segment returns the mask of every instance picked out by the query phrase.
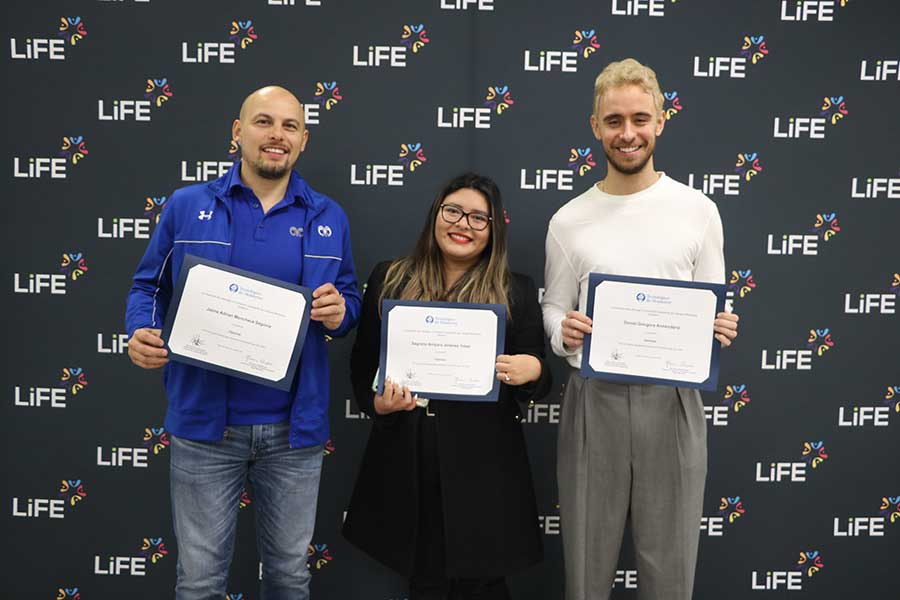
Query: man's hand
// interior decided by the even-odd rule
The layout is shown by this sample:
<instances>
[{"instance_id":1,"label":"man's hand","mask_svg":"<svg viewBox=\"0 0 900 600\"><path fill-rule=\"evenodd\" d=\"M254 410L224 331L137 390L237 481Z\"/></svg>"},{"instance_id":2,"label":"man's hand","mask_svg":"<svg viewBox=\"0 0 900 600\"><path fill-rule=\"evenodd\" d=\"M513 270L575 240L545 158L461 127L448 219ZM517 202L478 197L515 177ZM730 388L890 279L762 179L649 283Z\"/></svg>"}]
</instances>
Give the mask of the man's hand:
<instances>
[{"instance_id":1,"label":"man's hand","mask_svg":"<svg viewBox=\"0 0 900 600\"><path fill-rule=\"evenodd\" d=\"M569 350L574 350L583 346L584 334L592 333L592 320L584 314L577 311L568 311L562 322L562 337L565 348Z\"/></svg>"},{"instance_id":2,"label":"man's hand","mask_svg":"<svg viewBox=\"0 0 900 600\"><path fill-rule=\"evenodd\" d=\"M343 322L346 310L344 298L331 282L322 285L313 291L313 299L310 317L312 320L319 321L329 330L336 330Z\"/></svg>"},{"instance_id":3,"label":"man's hand","mask_svg":"<svg viewBox=\"0 0 900 600\"><path fill-rule=\"evenodd\" d=\"M374 407L376 412L380 415L384 415L403 410L410 411L416 408L416 397L412 395L407 385L401 386L387 378L384 384L383 394L374 396Z\"/></svg>"},{"instance_id":4,"label":"man's hand","mask_svg":"<svg viewBox=\"0 0 900 600\"><path fill-rule=\"evenodd\" d=\"M722 347L728 347L737 336L737 332L739 317L737 314L725 312L717 313L714 325L715 338L719 341Z\"/></svg>"},{"instance_id":5,"label":"man's hand","mask_svg":"<svg viewBox=\"0 0 900 600\"><path fill-rule=\"evenodd\" d=\"M142 328L136 330L128 341L128 354L132 362L136 365L146 369L155 369L163 366L170 361L167 357L168 352L163 348L164 343L160 336L161 330L150 328Z\"/></svg>"}]
</instances>

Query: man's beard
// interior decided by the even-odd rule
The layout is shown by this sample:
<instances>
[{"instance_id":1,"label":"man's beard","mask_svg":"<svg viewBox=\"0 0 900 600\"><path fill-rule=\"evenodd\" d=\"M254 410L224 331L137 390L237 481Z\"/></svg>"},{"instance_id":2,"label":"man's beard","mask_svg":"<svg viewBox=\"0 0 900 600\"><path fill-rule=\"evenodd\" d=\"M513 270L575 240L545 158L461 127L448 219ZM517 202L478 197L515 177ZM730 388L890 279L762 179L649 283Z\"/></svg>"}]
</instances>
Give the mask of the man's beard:
<instances>
[{"instance_id":1,"label":"man's beard","mask_svg":"<svg viewBox=\"0 0 900 600\"><path fill-rule=\"evenodd\" d=\"M618 172L625 175L632 175L638 173L643 170L652 157L654 148L651 148L644 160L634 166L628 167L623 166L616 161L604 148L604 152L610 165Z\"/></svg>"},{"instance_id":2,"label":"man's beard","mask_svg":"<svg viewBox=\"0 0 900 600\"><path fill-rule=\"evenodd\" d=\"M257 175L265 179L276 180L281 179L290 172L293 166L287 164L283 165L267 164L261 159L253 163L250 164Z\"/></svg>"}]
</instances>

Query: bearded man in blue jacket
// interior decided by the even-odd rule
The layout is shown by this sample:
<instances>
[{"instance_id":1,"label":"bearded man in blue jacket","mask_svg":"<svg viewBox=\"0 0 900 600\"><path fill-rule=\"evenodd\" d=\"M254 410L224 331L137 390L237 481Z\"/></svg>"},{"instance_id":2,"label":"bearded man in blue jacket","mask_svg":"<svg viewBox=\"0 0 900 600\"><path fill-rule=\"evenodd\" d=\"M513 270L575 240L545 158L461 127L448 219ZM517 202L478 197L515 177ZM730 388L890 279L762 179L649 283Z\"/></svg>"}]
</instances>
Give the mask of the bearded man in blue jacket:
<instances>
[{"instance_id":1,"label":"bearded man in blue jacket","mask_svg":"<svg viewBox=\"0 0 900 600\"><path fill-rule=\"evenodd\" d=\"M224 597L233 549L239 503L246 479L252 482L257 513L257 540L262 563L261 597L265 600L306 599L309 595L308 548L313 532L324 444L328 438L329 369L325 338L346 335L356 324L360 308L347 216L336 202L314 190L292 169L308 140L302 105L290 91L274 86L258 90L246 98L231 133L242 149L242 158L222 178L176 190L170 197L134 277L127 304L128 353L133 363L148 370L163 367L168 404L165 426L171 437L171 493L174 527L178 545L176 600L195 600ZM310 322L292 392L287 392L178 362L169 362L160 333L185 254L191 254L313 289Z\"/></svg>"}]
</instances>

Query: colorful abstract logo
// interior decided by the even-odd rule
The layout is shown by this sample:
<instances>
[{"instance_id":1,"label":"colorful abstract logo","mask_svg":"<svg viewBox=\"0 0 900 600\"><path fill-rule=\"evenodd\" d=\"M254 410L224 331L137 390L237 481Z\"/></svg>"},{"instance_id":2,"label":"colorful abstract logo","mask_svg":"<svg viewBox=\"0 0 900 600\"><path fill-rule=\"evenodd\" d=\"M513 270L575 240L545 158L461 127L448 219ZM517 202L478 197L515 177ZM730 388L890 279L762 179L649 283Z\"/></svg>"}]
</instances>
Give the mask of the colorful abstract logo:
<instances>
[{"instance_id":1,"label":"colorful abstract logo","mask_svg":"<svg viewBox=\"0 0 900 600\"><path fill-rule=\"evenodd\" d=\"M818 467L823 462L828 459L828 455L824 446L824 442L820 441L814 442L805 442L802 453L802 460L814 469Z\"/></svg>"},{"instance_id":2,"label":"colorful abstract logo","mask_svg":"<svg viewBox=\"0 0 900 600\"><path fill-rule=\"evenodd\" d=\"M87 34L83 21L79 15L75 17L64 17L60 18L60 24L58 30L59 37L65 38L68 43L73 46L83 39Z\"/></svg>"},{"instance_id":3,"label":"colorful abstract logo","mask_svg":"<svg viewBox=\"0 0 900 600\"><path fill-rule=\"evenodd\" d=\"M422 48L430 42L424 25L420 23L417 25L404 25L401 40L402 44L414 53L418 53Z\"/></svg>"},{"instance_id":4,"label":"colorful abstract logo","mask_svg":"<svg viewBox=\"0 0 900 600\"><path fill-rule=\"evenodd\" d=\"M736 520L745 514L745 513L740 496L734 497L722 497L720 501L719 510L719 515L724 518L727 518L728 523L731 524Z\"/></svg>"},{"instance_id":5,"label":"colorful abstract logo","mask_svg":"<svg viewBox=\"0 0 900 600\"><path fill-rule=\"evenodd\" d=\"M849 114L846 107L846 103L843 96L836 97L824 97L820 115L826 117L832 125L836 125L838 121L842 119Z\"/></svg>"},{"instance_id":6,"label":"colorful abstract logo","mask_svg":"<svg viewBox=\"0 0 900 600\"><path fill-rule=\"evenodd\" d=\"M146 427L143 436L144 446L150 448L153 454L157 455L162 451L166 449L170 444L167 433L164 427L160 427L156 428L152 427Z\"/></svg>"},{"instance_id":7,"label":"colorful abstract logo","mask_svg":"<svg viewBox=\"0 0 900 600\"><path fill-rule=\"evenodd\" d=\"M154 225L158 223L163 209L164 209L167 199L166 195L159 197L145 197L144 216L147 218L151 219Z\"/></svg>"},{"instance_id":8,"label":"colorful abstract logo","mask_svg":"<svg viewBox=\"0 0 900 600\"><path fill-rule=\"evenodd\" d=\"M242 593L230 593L232 594L227 594L225 600L244 600L244 594Z\"/></svg>"},{"instance_id":9,"label":"colorful abstract logo","mask_svg":"<svg viewBox=\"0 0 900 600\"><path fill-rule=\"evenodd\" d=\"M582 176L596 166L596 162L593 157L591 147L581 148L570 148L570 153L568 161L568 168L578 172L579 176Z\"/></svg>"},{"instance_id":10,"label":"colorful abstract logo","mask_svg":"<svg viewBox=\"0 0 900 600\"><path fill-rule=\"evenodd\" d=\"M333 559L327 544L310 544L308 548L308 568L314 568L317 570L321 569L328 565Z\"/></svg>"},{"instance_id":11,"label":"colorful abstract logo","mask_svg":"<svg viewBox=\"0 0 900 600\"><path fill-rule=\"evenodd\" d=\"M491 108L493 112L499 115L513 105L514 101L511 97L508 86L493 85L488 87L484 105Z\"/></svg>"},{"instance_id":12,"label":"colorful abstract logo","mask_svg":"<svg viewBox=\"0 0 900 600\"><path fill-rule=\"evenodd\" d=\"M763 167L760 165L758 153L738 153L735 165L735 172L739 174L741 178L748 182L754 177L763 171Z\"/></svg>"},{"instance_id":13,"label":"colorful abstract logo","mask_svg":"<svg viewBox=\"0 0 900 600\"><path fill-rule=\"evenodd\" d=\"M144 98L153 102L155 106L160 107L164 103L171 99L174 95L170 85L165 77L161 79L147 79L146 84Z\"/></svg>"},{"instance_id":14,"label":"colorful abstract logo","mask_svg":"<svg viewBox=\"0 0 900 600\"><path fill-rule=\"evenodd\" d=\"M60 266L60 270L69 278L73 281L75 281L86 273L88 270L83 254L79 252L68 252L63 254Z\"/></svg>"},{"instance_id":15,"label":"colorful abstract logo","mask_svg":"<svg viewBox=\"0 0 900 600\"><path fill-rule=\"evenodd\" d=\"M669 120L681 111L683 107L680 102L680 99L677 91L663 92L664 101L663 112L667 121Z\"/></svg>"},{"instance_id":16,"label":"colorful abstract logo","mask_svg":"<svg viewBox=\"0 0 900 600\"><path fill-rule=\"evenodd\" d=\"M81 598L79 588L58 588L57 595L57 600L80 600Z\"/></svg>"},{"instance_id":17,"label":"colorful abstract logo","mask_svg":"<svg viewBox=\"0 0 900 600\"><path fill-rule=\"evenodd\" d=\"M765 36L760 35L758 36L745 36L742 45L740 54L754 65L764 58L769 52L766 46Z\"/></svg>"},{"instance_id":18,"label":"colorful abstract logo","mask_svg":"<svg viewBox=\"0 0 900 600\"><path fill-rule=\"evenodd\" d=\"M63 368L60 377L60 384L67 389L69 393L75 395L89 385L85 374L83 368L78 368L70 367L68 368Z\"/></svg>"},{"instance_id":19,"label":"colorful abstract logo","mask_svg":"<svg viewBox=\"0 0 900 600\"><path fill-rule=\"evenodd\" d=\"M424 153L421 143L407 144L402 144L398 158L398 162L411 172L413 172L420 166L428 160Z\"/></svg>"},{"instance_id":20,"label":"colorful abstract logo","mask_svg":"<svg viewBox=\"0 0 900 600\"><path fill-rule=\"evenodd\" d=\"M890 523L895 523L896 521L900 521L900 496L887 496L882 498L880 509L880 513L885 519L889 519Z\"/></svg>"},{"instance_id":21,"label":"colorful abstract logo","mask_svg":"<svg viewBox=\"0 0 900 600\"><path fill-rule=\"evenodd\" d=\"M586 59L592 54L599 50L600 45L597 39L595 30L575 30L572 42L572 49L578 52L582 57Z\"/></svg>"},{"instance_id":22,"label":"colorful abstract logo","mask_svg":"<svg viewBox=\"0 0 900 600\"><path fill-rule=\"evenodd\" d=\"M240 46L242 50L247 48L251 44L259 38L254 28L252 20L243 21L233 20L229 32L229 39Z\"/></svg>"},{"instance_id":23,"label":"colorful abstract logo","mask_svg":"<svg viewBox=\"0 0 900 600\"><path fill-rule=\"evenodd\" d=\"M829 241L833 237L841 230L835 213L830 213L826 214L817 214L813 232L825 241Z\"/></svg>"},{"instance_id":24,"label":"colorful abstract logo","mask_svg":"<svg viewBox=\"0 0 900 600\"><path fill-rule=\"evenodd\" d=\"M238 160L240 148L239 143L234 139L230 139L227 154L227 160L234 161Z\"/></svg>"},{"instance_id":25,"label":"colorful abstract logo","mask_svg":"<svg viewBox=\"0 0 900 600\"><path fill-rule=\"evenodd\" d=\"M900 413L900 386L887 386L887 392L884 398L884 404L888 406L893 406L896 412Z\"/></svg>"},{"instance_id":26,"label":"colorful abstract logo","mask_svg":"<svg viewBox=\"0 0 900 600\"><path fill-rule=\"evenodd\" d=\"M333 440L329 439L324 443L323 455L327 457L332 454L337 450L334 445Z\"/></svg>"},{"instance_id":27,"label":"colorful abstract logo","mask_svg":"<svg viewBox=\"0 0 900 600\"><path fill-rule=\"evenodd\" d=\"M800 552L800 557L794 569L804 572L808 577L812 577L816 573L822 570L824 567L819 551L809 551L805 552Z\"/></svg>"},{"instance_id":28,"label":"colorful abstract logo","mask_svg":"<svg viewBox=\"0 0 900 600\"><path fill-rule=\"evenodd\" d=\"M344 99L335 80L330 82L316 82L315 100L318 104L328 110Z\"/></svg>"},{"instance_id":29,"label":"colorful abstract logo","mask_svg":"<svg viewBox=\"0 0 900 600\"><path fill-rule=\"evenodd\" d=\"M745 383L740 385L730 385L726 386L726 390L724 396L724 403L728 405L729 409L736 413L737 413L751 402L749 391Z\"/></svg>"},{"instance_id":30,"label":"colorful abstract logo","mask_svg":"<svg viewBox=\"0 0 900 600\"><path fill-rule=\"evenodd\" d=\"M818 356L822 356L827 351L833 348L835 344L834 340L832 338L829 327L822 329L811 329L808 336L807 345L808 348L815 351Z\"/></svg>"},{"instance_id":31,"label":"colorful abstract logo","mask_svg":"<svg viewBox=\"0 0 900 600\"><path fill-rule=\"evenodd\" d=\"M754 280L751 268L744 270L733 270L728 283L728 290L740 298L743 298L754 290L757 285Z\"/></svg>"},{"instance_id":32,"label":"colorful abstract logo","mask_svg":"<svg viewBox=\"0 0 900 600\"><path fill-rule=\"evenodd\" d=\"M248 493L245 488L242 492L239 502L239 509L244 509L251 505L252 501Z\"/></svg>"},{"instance_id":33,"label":"colorful abstract logo","mask_svg":"<svg viewBox=\"0 0 900 600\"><path fill-rule=\"evenodd\" d=\"M900 273L894 273L891 280L890 289L891 293L900 294Z\"/></svg>"},{"instance_id":34,"label":"colorful abstract logo","mask_svg":"<svg viewBox=\"0 0 900 600\"><path fill-rule=\"evenodd\" d=\"M145 537L142 541L141 551L143 556L150 560L151 564L155 564L169 553L165 546L163 539L162 537L153 538Z\"/></svg>"},{"instance_id":35,"label":"colorful abstract logo","mask_svg":"<svg viewBox=\"0 0 900 600\"><path fill-rule=\"evenodd\" d=\"M79 502L88 496L87 495L83 487L81 480L61 480L61 484L59 490L59 497L63 499L65 503L73 507Z\"/></svg>"},{"instance_id":36,"label":"colorful abstract logo","mask_svg":"<svg viewBox=\"0 0 900 600\"><path fill-rule=\"evenodd\" d=\"M83 136L65 136L62 141L59 155L63 157L68 161L75 165L81 160L89 154Z\"/></svg>"}]
</instances>

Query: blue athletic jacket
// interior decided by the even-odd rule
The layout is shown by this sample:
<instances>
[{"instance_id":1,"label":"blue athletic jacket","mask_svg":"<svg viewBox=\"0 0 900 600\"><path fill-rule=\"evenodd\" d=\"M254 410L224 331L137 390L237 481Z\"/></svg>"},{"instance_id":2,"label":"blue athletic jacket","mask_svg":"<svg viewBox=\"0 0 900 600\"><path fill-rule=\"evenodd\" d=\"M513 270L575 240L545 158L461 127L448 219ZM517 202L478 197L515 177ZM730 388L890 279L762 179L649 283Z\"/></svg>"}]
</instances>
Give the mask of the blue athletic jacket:
<instances>
[{"instance_id":1,"label":"blue athletic jacket","mask_svg":"<svg viewBox=\"0 0 900 600\"><path fill-rule=\"evenodd\" d=\"M346 215L336 202L314 190L294 171L292 186L298 183L307 208L301 243L303 258L302 281L296 283L314 289L330 281L343 294L346 304L346 316L338 330L328 331L319 321L310 323L298 367L298 380L290 418L290 446L297 448L323 444L329 437L328 409L330 376L325 336L339 337L347 334L357 323L361 304L352 257L349 226ZM231 172L216 180L179 189L170 196L135 275L127 300L126 326L129 336L142 327L161 328L185 254L191 254L230 265L233 232L230 190L226 189ZM164 367L164 381L169 403L164 426L174 435L194 440L213 441L223 439L226 422L226 375L172 361ZM231 170L241 168L238 161Z\"/></svg>"}]
</instances>

